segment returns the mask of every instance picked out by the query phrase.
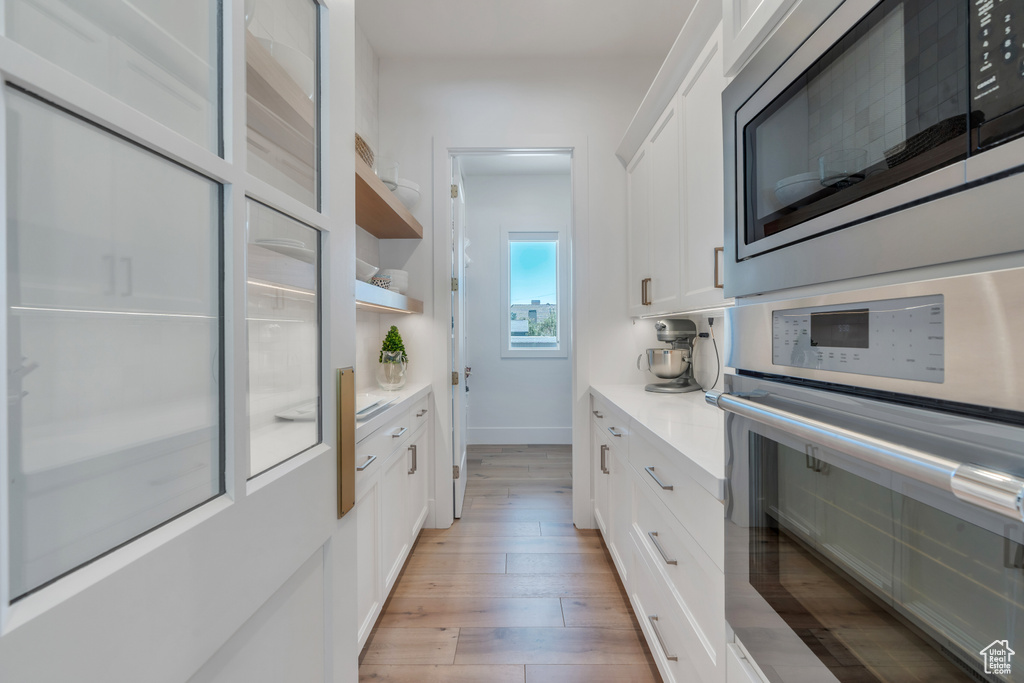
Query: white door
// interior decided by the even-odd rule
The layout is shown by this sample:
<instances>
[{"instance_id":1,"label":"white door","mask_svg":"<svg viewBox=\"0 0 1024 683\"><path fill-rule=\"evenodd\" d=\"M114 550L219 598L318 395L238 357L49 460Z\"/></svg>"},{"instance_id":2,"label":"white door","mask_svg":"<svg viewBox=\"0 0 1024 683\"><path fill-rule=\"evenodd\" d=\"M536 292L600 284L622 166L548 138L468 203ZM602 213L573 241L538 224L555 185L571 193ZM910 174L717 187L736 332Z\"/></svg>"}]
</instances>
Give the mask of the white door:
<instances>
[{"instance_id":1,"label":"white door","mask_svg":"<svg viewBox=\"0 0 1024 683\"><path fill-rule=\"evenodd\" d=\"M354 519L337 520L335 367L354 362L354 302L339 295L321 307L322 291L344 292L354 278L352 249L330 238L330 225L354 213L351 115L320 109L332 120L332 137L325 138L322 192L334 221L285 189L252 179L247 161L246 57L250 55L243 2L207 0L137 4L67 0L6 0L0 50L0 151L8 173L0 184L6 243L0 280L0 373L9 407L0 414L0 677L5 681L350 681L357 677ZM250 443L258 427L248 408L285 398L285 390L255 396L248 384L250 361L300 356L309 363L321 410L312 445L304 450L278 449L276 466L250 477ZM302 289L264 281L257 286L282 305L258 312L246 270L248 201L272 207L288 225L316 236L310 259L320 258L319 279ZM352 4L301 0L262 0L265 26L278 11L306 30L309 45L330 44L332 99L344 101L353 84L342 66L351 61ZM162 77L200 104L188 120L122 79L135 72L121 48L129 44ZM270 419L282 438L313 424ZM310 325L290 314L294 307L316 310ZM279 76L286 71L264 59L258 66ZM305 111L317 105L303 97L288 101ZM266 89L248 99L279 103ZM286 233L277 244L296 249Z\"/></svg>"},{"instance_id":2,"label":"white door","mask_svg":"<svg viewBox=\"0 0 1024 683\"><path fill-rule=\"evenodd\" d=\"M451 205L452 227L452 276L457 285L452 288L452 381L452 424L453 464L459 475L454 481L454 517L461 518L467 479L467 428L466 424L467 386L466 370L467 366L465 272L465 194L460 165L458 157L452 157L452 184L456 189Z\"/></svg>"}]
</instances>

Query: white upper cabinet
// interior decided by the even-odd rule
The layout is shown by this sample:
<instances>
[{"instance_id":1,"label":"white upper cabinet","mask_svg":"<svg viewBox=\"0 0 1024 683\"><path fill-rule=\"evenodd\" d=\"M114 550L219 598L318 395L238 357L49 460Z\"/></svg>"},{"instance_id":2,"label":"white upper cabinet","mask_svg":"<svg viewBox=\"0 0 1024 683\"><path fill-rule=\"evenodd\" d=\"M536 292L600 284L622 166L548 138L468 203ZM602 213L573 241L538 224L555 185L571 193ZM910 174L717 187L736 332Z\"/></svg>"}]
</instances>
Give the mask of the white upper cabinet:
<instances>
[{"instance_id":1,"label":"white upper cabinet","mask_svg":"<svg viewBox=\"0 0 1024 683\"><path fill-rule=\"evenodd\" d=\"M724 55L724 75L734 76L758 48L778 22L792 6L800 0L724 0L722 9L723 19L723 29L722 44Z\"/></svg>"},{"instance_id":2,"label":"white upper cabinet","mask_svg":"<svg viewBox=\"0 0 1024 683\"><path fill-rule=\"evenodd\" d=\"M682 219L683 261L680 304L687 310L723 304L724 186L722 110L721 94L728 82L722 74L721 30L717 30L705 47L682 87L681 99L682 140L680 146L680 186L682 194Z\"/></svg>"},{"instance_id":3,"label":"white upper cabinet","mask_svg":"<svg viewBox=\"0 0 1024 683\"><path fill-rule=\"evenodd\" d=\"M629 268L629 315L636 316L668 314L726 305L722 290L722 248L724 237L723 139L721 94L728 81L723 75L722 30L716 27L690 67L680 86L627 167Z\"/></svg>"}]
</instances>

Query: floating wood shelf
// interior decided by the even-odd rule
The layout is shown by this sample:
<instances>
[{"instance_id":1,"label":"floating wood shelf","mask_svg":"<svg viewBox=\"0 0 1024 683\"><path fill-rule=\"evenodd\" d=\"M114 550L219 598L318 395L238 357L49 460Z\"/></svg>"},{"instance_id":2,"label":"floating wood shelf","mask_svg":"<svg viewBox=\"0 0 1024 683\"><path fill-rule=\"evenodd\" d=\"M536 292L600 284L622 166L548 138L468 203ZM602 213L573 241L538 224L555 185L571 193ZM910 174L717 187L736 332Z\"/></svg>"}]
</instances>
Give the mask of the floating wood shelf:
<instances>
[{"instance_id":1,"label":"floating wood shelf","mask_svg":"<svg viewBox=\"0 0 1024 683\"><path fill-rule=\"evenodd\" d=\"M422 301L357 280L355 284L355 296L357 309L379 312L384 311L389 311L401 313L423 313L424 306Z\"/></svg>"},{"instance_id":2,"label":"floating wood shelf","mask_svg":"<svg viewBox=\"0 0 1024 683\"><path fill-rule=\"evenodd\" d=\"M402 203L359 156L355 154L356 224L379 239L423 239L423 227Z\"/></svg>"}]
</instances>

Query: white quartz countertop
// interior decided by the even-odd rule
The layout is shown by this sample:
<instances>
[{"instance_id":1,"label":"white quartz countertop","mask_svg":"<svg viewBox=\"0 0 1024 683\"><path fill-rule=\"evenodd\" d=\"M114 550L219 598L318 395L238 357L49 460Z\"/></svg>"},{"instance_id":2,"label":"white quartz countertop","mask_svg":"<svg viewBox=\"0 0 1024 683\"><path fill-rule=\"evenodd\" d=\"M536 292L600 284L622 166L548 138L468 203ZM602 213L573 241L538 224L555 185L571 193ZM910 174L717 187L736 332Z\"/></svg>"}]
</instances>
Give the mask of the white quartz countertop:
<instances>
[{"instance_id":1,"label":"white quartz countertop","mask_svg":"<svg viewBox=\"0 0 1024 683\"><path fill-rule=\"evenodd\" d=\"M613 405L630 418L630 431L644 438L663 451L667 449L678 453L683 467L691 477L719 500L725 500L724 412L706 403L703 392L698 391L682 394L665 394L646 392L643 385L592 385L589 390L596 396Z\"/></svg>"},{"instance_id":2,"label":"white quartz countertop","mask_svg":"<svg viewBox=\"0 0 1024 683\"><path fill-rule=\"evenodd\" d=\"M432 386L428 383L411 383L395 391L387 391L379 389L372 390L373 393L389 399L396 399L380 412L374 413L365 421L357 421L356 430L356 439L357 443L367 437L375 430L389 421L402 411L409 408L412 403L428 395Z\"/></svg>"}]
</instances>

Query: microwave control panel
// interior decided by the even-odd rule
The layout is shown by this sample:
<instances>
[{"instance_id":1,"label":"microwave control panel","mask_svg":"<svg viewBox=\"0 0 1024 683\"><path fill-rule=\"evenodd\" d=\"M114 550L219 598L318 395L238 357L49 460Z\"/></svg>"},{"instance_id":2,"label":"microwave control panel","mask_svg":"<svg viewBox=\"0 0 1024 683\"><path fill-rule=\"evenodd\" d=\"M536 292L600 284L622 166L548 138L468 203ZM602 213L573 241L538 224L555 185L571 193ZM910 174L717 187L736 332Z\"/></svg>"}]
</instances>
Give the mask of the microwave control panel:
<instances>
[{"instance_id":1,"label":"microwave control panel","mask_svg":"<svg viewBox=\"0 0 1024 683\"><path fill-rule=\"evenodd\" d=\"M1020 0L975 0L970 3L970 106L972 125L981 124L981 144L986 146L1019 133L1021 124L1019 111L999 122L1000 118L1024 105L1024 3Z\"/></svg>"},{"instance_id":2,"label":"microwave control panel","mask_svg":"<svg viewBox=\"0 0 1024 683\"><path fill-rule=\"evenodd\" d=\"M944 379L944 300L942 295L934 295L847 304L773 311L773 364L784 366L941 383Z\"/></svg>"}]
</instances>

